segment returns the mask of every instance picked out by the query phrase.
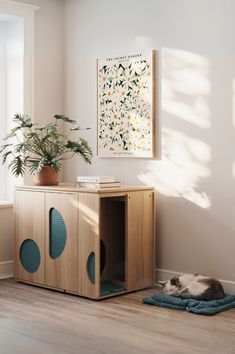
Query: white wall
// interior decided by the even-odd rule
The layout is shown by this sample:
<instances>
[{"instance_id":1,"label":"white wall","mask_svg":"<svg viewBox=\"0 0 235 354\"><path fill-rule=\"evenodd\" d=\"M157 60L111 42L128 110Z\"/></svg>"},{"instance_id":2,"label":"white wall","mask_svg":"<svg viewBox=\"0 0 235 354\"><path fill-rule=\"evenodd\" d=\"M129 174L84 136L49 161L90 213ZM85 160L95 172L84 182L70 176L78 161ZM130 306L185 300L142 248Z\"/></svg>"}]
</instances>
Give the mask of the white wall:
<instances>
[{"instance_id":1,"label":"white wall","mask_svg":"<svg viewBox=\"0 0 235 354\"><path fill-rule=\"evenodd\" d=\"M35 121L40 123L47 121L56 113L64 113L64 0L16 0L16 2L29 4L38 6L41 8L35 12L35 86L34 111Z\"/></svg>"},{"instance_id":2,"label":"white wall","mask_svg":"<svg viewBox=\"0 0 235 354\"><path fill-rule=\"evenodd\" d=\"M3 207L0 202L0 223L1 227L0 236L0 280L2 277L6 277L12 274L13 270L13 231L13 214L12 207L5 206ZM5 116L5 58L6 54L5 47L6 49L5 42L6 37L5 34L6 27L4 23L0 23L0 120L1 124L0 135L0 139L1 143L4 136L5 130L5 125L3 124L2 117ZM0 180L1 186L5 184L5 171L2 167L0 170ZM0 197L5 198L4 190L0 186Z\"/></svg>"},{"instance_id":3,"label":"white wall","mask_svg":"<svg viewBox=\"0 0 235 354\"><path fill-rule=\"evenodd\" d=\"M5 114L3 118L6 120L5 123L6 128L4 132L5 136L14 125L12 119L12 118L16 112L23 112L24 94L23 95L24 89L23 90L24 82L24 70L23 72L24 64L24 24L22 18L16 18L6 22L5 21L6 53L6 73L5 87L6 91L5 102ZM23 182L22 178L15 178L7 169L6 165L4 165L6 182L4 199L9 200L13 200L14 190L14 186L17 182L18 184Z\"/></svg>"},{"instance_id":4,"label":"white wall","mask_svg":"<svg viewBox=\"0 0 235 354\"><path fill-rule=\"evenodd\" d=\"M0 134L0 144L4 143L3 142L3 139L5 135L5 123L3 119L4 116L5 118L5 28L4 23L0 23L0 121L1 125ZM1 187L5 185L5 170L4 168L0 168L0 199L5 198L4 193L3 187Z\"/></svg>"},{"instance_id":5,"label":"white wall","mask_svg":"<svg viewBox=\"0 0 235 354\"><path fill-rule=\"evenodd\" d=\"M39 6L40 10L36 11L35 16L35 60L34 64L35 70L35 79L34 116L35 122L42 123L49 120L55 113L64 113L64 22L64 4L62 0L17 0L15 1ZM8 276L12 272L13 248L13 209L0 206L0 222L1 226L0 237L0 277Z\"/></svg>"},{"instance_id":6,"label":"white wall","mask_svg":"<svg viewBox=\"0 0 235 354\"><path fill-rule=\"evenodd\" d=\"M92 144L94 152L96 145L96 58L130 53L151 49L161 49L162 53L160 74L162 87L160 104L159 131L161 138L161 158L155 160L94 158L91 168L80 161L68 163L65 176L67 180L74 180L78 174L114 174L124 183L146 183L155 186L158 192L157 197L157 268L161 270L159 276L166 277L175 272L200 272L212 275L235 283L235 225L234 221L235 207L235 46L234 38L235 26L234 18L235 2L231 0L97 0L66 0L66 35L65 39L66 67L66 113L79 121L79 125L93 127L86 136Z\"/></svg>"},{"instance_id":7,"label":"white wall","mask_svg":"<svg viewBox=\"0 0 235 354\"><path fill-rule=\"evenodd\" d=\"M23 93L24 77L23 71L24 63L24 26L22 17L10 16L6 16L2 15L0 21L0 79L0 123L1 127L0 136L0 145L5 144L4 138L13 126L13 117L16 112L23 112L23 105L24 97ZM13 200L14 184L17 183L22 183L22 178L17 179L8 172L6 164L0 167L0 200Z\"/></svg>"},{"instance_id":8,"label":"white wall","mask_svg":"<svg viewBox=\"0 0 235 354\"><path fill-rule=\"evenodd\" d=\"M1 145L3 142L3 137L5 137L7 132L12 125L10 120L15 112L19 112L23 110L23 49L24 45L23 38L23 22L21 18L13 17L5 18L2 15L2 22L0 22L0 52L1 62L0 66L1 76L1 86L0 91L1 97L0 112L1 134L0 139ZM1 184L0 189L0 223L1 227L0 236L0 278L8 277L12 274L13 270L14 232L14 225L12 204L7 205L6 200L13 200L13 193L12 186L10 182L14 183L14 178L8 174L5 166L0 166L0 180Z\"/></svg>"}]
</instances>

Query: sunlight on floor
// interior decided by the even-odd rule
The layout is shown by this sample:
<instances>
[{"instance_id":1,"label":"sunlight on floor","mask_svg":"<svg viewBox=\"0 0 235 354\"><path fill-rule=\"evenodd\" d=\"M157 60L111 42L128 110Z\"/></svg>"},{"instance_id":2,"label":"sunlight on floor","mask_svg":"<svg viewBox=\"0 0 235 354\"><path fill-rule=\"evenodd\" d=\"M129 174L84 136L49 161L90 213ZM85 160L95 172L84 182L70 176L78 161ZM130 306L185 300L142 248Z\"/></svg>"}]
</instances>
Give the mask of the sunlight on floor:
<instances>
[{"instance_id":1,"label":"sunlight on floor","mask_svg":"<svg viewBox=\"0 0 235 354\"><path fill-rule=\"evenodd\" d=\"M161 133L162 147L161 160L148 162L148 170L140 173L138 177L141 182L156 186L157 190L164 195L174 197L182 197L188 200L202 208L209 208L211 204L210 196L204 191L201 184L212 176L209 166L211 159L211 147L201 137L203 131L211 128L210 117L209 97L211 92L211 87L209 78L210 70L210 64L208 59L193 53L180 50L164 49L162 53L162 110L161 114L162 126ZM180 126L179 130L174 127Z\"/></svg>"}]
</instances>

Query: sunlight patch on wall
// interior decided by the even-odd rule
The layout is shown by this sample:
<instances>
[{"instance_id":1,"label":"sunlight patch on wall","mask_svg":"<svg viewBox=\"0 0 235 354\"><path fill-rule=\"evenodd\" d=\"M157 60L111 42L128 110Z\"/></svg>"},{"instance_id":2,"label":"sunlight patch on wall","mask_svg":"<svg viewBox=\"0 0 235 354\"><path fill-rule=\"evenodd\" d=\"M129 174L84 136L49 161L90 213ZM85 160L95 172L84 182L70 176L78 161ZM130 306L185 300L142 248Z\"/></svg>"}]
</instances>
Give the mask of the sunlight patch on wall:
<instances>
[{"instance_id":1,"label":"sunlight patch on wall","mask_svg":"<svg viewBox=\"0 0 235 354\"><path fill-rule=\"evenodd\" d=\"M167 112L177 117L193 124L199 127L207 129L210 128L210 111L208 103L208 97L211 92L211 85L209 79L209 74L210 64L208 59L199 55L181 50L167 49L162 50L162 68L163 72L162 83L162 109Z\"/></svg>"},{"instance_id":2,"label":"sunlight patch on wall","mask_svg":"<svg viewBox=\"0 0 235 354\"><path fill-rule=\"evenodd\" d=\"M141 172L138 176L140 181L146 184L155 186L158 191L159 192L166 196L177 197L183 197L186 199L203 208L209 208L211 204L209 196L198 187L200 181L211 176L210 170L205 164L211 160L211 151L209 145L199 140L191 138L180 132L164 128L163 131L163 150L162 161L152 161L149 163L147 172Z\"/></svg>"},{"instance_id":3,"label":"sunlight patch on wall","mask_svg":"<svg viewBox=\"0 0 235 354\"><path fill-rule=\"evenodd\" d=\"M140 181L146 184L155 186L158 192L166 196L173 197L181 197L188 200L201 208L208 209L211 205L211 201L210 197L205 190L206 182L211 176L209 165L211 161L211 149L209 145L205 140L205 132L211 127L210 118L211 113L209 105L209 100L211 92L210 76L210 63L208 59L200 55L182 50L163 48L161 60L162 66L161 121L162 125L161 134L161 161L152 161L148 163L147 171L141 172L138 177Z\"/></svg>"}]
</instances>

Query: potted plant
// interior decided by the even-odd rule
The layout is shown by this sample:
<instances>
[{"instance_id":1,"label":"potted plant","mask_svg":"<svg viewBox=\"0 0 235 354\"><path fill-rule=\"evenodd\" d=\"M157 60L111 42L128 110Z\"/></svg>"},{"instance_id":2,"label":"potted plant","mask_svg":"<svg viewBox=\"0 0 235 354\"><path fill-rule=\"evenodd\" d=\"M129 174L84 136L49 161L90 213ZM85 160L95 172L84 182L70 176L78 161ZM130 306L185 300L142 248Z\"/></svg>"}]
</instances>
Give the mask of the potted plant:
<instances>
[{"instance_id":1,"label":"potted plant","mask_svg":"<svg viewBox=\"0 0 235 354\"><path fill-rule=\"evenodd\" d=\"M15 176L24 175L26 168L29 168L30 173L35 175L35 184L44 185L54 185L58 184L58 173L62 166L62 161L72 158L75 155L80 155L87 163L91 163L92 151L88 143L85 139L75 136L82 129L77 125L75 121L63 115L55 115L52 122L47 123L41 126L34 124L29 116L20 114L15 114L14 119L15 125L5 139L8 142L0 147L0 152L2 155L2 164L8 163L8 167Z\"/></svg>"}]
</instances>

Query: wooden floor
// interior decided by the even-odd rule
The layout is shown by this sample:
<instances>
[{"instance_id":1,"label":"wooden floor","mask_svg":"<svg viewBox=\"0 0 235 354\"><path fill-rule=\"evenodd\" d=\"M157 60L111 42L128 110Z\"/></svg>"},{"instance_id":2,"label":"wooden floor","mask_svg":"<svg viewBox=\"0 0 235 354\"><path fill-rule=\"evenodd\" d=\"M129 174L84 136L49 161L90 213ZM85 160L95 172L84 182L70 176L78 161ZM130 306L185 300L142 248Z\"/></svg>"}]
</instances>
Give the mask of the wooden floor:
<instances>
[{"instance_id":1,"label":"wooden floor","mask_svg":"<svg viewBox=\"0 0 235 354\"><path fill-rule=\"evenodd\" d=\"M235 353L235 309L211 317L201 316L173 310L163 309L143 304L142 300L145 295L154 293L153 289L114 298L98 302L14 282L13 280L0 280L0 354L85 354L102 353L111 354L154 353L158 354L173 353L187 354L212 353Z\"/></svg>"}]
</instances>

